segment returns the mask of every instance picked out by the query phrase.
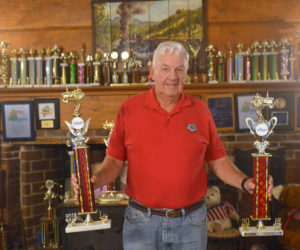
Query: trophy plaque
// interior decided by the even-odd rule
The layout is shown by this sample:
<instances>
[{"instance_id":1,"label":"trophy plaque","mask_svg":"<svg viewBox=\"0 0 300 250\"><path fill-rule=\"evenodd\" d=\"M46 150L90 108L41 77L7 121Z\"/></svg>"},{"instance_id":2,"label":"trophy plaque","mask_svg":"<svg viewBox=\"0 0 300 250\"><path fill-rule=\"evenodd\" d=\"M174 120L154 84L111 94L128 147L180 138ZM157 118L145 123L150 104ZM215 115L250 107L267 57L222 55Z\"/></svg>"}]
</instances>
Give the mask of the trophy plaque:
<instances>
[{"instance_id":1,"label":"trophy plaque","mask_svg":"<svg viewBox=\"0 0 300 250\"><path fill-rule=\"evenodd\" d=\"M255 226L250 226L250 219L248 218L242 220L242 225L240 228L241 235L245 237L256 236L280 236L284 234L281 228L281 218L276 218L273 226L265 226L263 221L270 221L269 212L268 196L267 192L268 188L269 170L269 158L273 155L264 152L270 143L266 140L273 131L277 123L277 117L273 117L268 121L262 116L262 110L267 107L268 108L280 107L279 99L275 100L270 96L263 97L256 93L251 102L252 106L256 108L257 120L253 120L250 116L246 118L246 124L249 129L251 134L253 134L257 140L253 143L258 152L252 154L253 160L253 181L256 186L253 195L253 214L249 217L258 224Z\"/></svg>"},{"instance_id":2,"label":"trophy plaque","mask_svg":"<svg viewBox=\"0 0 300 250\"><path fill-rule=\"evenodd\" d=\"M66 215L66 221L68 224L66 228L66 233L104 229L111 228L111 221L106 217L100 216L100 220L94 221L92 215L96 216L98 212L95 205L95 201L93 184L91 181L92 173L90 153L90 149L87 143L89 138L84 136L88 130L90 119L85 122L80 116L80 101L84 98L84 93L78 88L70 92L68 91L62 94L63 98L63 102L67 103L71 101L76 103L76 107L73 113L73 117L71 123L65 121L72 135L71 141L71 145L73 149L73 156L75 168L75 173L77 177L79 187L79 192L78 199L80 211L78 214ZM85 221L81 223L79 215L86 216Z\"/></svg>"}]
</instances>

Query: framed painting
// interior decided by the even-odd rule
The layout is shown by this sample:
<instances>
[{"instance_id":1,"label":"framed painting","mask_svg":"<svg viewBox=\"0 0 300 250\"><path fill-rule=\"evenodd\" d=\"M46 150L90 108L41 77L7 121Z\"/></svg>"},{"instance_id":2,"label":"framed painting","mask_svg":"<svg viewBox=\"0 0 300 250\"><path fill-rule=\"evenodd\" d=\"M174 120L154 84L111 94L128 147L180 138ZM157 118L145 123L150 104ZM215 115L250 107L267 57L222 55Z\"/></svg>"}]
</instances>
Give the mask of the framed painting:
<instances>
[{"instance_id":1,"label":"framed painting","mask_svg":"<svg viewBox=\"0 0 300 250\"><path fill-rule=\"evenodd\" d=\"M34 100L36 119L36 128L39 129L59 129L60 127L60 114L59 103L59 99L38 99Z\"/></svg>"},{"instance_id":2,"label":"framed painting","mask_svg":"<svg viewBox=\"0 0 300 250\"><path fill-rule=\"evenodd\" d=\"M117 51L119 55L124 51L130 52L130 56L142 62L142 66L141 71L148 71L148 63L152 58L154 50L160 42L168 40L175 40L184 44L189 52L189 45L195 44L199 45L197 57L199 62L198 69L199 72L205 72L206 68L206 58L205 53L206 41L205 0L174 0L136 1L119 1L113 0L109 1L97 0L92 0L93 45L94 52L98 51L101 53L110 53L113 51Z\"/></svg>"},{"instance_id":3,"label":"framed painting","mask_svg":"<svg viewBox=\"0 0 300 250\"><path fill-rule=\"evenodd\" d=\"M4 141L31 141L35 140L34 123L33 102L29 101L14 101L10 102L2 102L1 105L2 119L3 133L3 137Z\"/></svg>"},{"instance_id":4,"label":"framed painting","mask_svg":"<svg viewBox=\"0 0 300 250\"><path fill-rule=\"evenodd\" d=\"M205 98L204 98L211 112L215 122L217 128L219 132L226 131L234 131L235 129L235 111L234 113L235 108L234 107L233 94L223 94L219 95L206 95Z\"/></svg>"}]
</instances>

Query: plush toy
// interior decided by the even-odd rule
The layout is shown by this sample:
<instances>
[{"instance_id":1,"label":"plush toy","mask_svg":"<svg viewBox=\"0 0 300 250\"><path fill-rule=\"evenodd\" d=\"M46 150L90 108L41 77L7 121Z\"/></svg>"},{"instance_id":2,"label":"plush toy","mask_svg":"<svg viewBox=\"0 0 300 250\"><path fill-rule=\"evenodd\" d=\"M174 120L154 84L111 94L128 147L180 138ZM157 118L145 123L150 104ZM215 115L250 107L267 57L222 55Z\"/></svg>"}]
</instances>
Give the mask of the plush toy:
<instances>
[{"instance_id":1,"label":"plush toy","mask_svg":"<svg viewBox=\"0 0 300 250\"><path fill-rule=\"evenodd\" d=\"M273 196L284 206L278 213L277 217L281 218L283 224L283 228L284 233L282 237L279 237L279 242L283 245L291 249L300 249L300 185L293 185L291 184L286 186L279 186L273 189Z\"/></svg>"},{"instance_id":2,"label":"plush toy","mask_svg":"<svg viewBox=\"0 0 300 250\"><path fill-rule=\"evenodd\" d=\"M220 189L216 186L212 186L207 189L207 192L205 198L205 203L207 207L208 230L209 233L214 233L212 232L221 233L226 229L232 228L232 226L231 219L237 221L238 223L239 219L239 216L236 211L234 207L228 202L226 201L222 202L221 200L221 196Z\"/></svg>"}]
</instances>

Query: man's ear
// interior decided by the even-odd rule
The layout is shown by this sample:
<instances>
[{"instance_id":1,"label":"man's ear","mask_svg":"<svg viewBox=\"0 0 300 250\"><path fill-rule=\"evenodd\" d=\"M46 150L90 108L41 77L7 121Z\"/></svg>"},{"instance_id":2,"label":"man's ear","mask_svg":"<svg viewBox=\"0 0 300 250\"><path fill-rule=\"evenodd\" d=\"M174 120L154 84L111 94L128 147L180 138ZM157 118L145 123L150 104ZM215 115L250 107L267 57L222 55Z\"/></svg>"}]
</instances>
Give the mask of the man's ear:
<instances>
[{"instance_id":1,"label":"man's ear","mask_svg":"<svg viewBox=\"0 0 300 250\"><path fill-rule=\"evenodd\" d=\"M149 66L149 72L152 79L155 80L154 77L154 68L152 64L152 62Z\"/></svg>"}]
</instances>

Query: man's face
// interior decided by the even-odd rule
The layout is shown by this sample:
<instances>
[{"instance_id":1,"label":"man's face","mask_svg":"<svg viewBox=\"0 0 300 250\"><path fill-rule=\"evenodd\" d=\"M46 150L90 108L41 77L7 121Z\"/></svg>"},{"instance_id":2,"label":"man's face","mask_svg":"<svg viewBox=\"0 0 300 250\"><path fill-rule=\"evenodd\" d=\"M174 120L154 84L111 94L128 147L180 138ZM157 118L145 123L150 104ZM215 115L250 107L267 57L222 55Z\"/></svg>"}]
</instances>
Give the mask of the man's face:
<instances>
[{"instance_id":1,"label":"man's face","mask_svg":"<svg viewBox=\"0 0 300 250\"><path fill-rule=\"evenodd\" d=\"M187 72L184 66L184 57L183 53L175 54L176 53L170 54L168 50L166 53L158 56L156 61L155 68L151 67L151 72L155 82L155 90L157 95L162 98L167 97L167 98L172 97L179 97L183 90L184 83L186 79Z\"/></svg>"}]
</instances>

